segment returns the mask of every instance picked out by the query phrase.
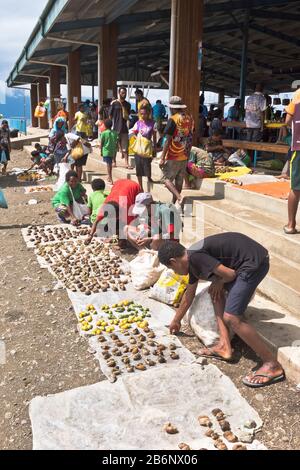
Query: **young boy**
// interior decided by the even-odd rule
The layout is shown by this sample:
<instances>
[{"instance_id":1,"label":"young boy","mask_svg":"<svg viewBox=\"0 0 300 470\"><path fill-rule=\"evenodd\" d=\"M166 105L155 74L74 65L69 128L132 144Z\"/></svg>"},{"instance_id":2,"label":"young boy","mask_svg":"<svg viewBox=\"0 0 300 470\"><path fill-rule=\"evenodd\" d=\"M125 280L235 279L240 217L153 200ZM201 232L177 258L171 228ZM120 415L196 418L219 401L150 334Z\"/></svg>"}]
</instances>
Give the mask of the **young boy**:
<instances>
[{"instance_id":1,"label":"young boy","mask_svg":"<svg viewBox=\"0 0 300 470\"><path fill-rule=\"evenodd\" d=\"M160 262L178 274L190 276L189 285L178 309L170 325L171 334L177 334L181 328L181 322L193 302L200 278L211 282L209 291L213 302L220 335L219 342L212 347L200 350L198 355L228 361L232 360L232 350L228 328L230 327L261 359L263 363L260 368L243 379L243 383L249 387L256 388L267 386L284 379L284 370L272 352L259 335L255 328L245 321L243 316L258 286L266 276L269 270L269 253L264 247L248 237L239 233L224 233L211 236L194 245L187 251L184 246L173 242L166 242L161 247L158 254ZM227 298L224 292L228 293Z\"/></svg>"},{"instance_id":2,"label":"young boy","mask_svg":"<svg viewBox=\"0 0 300 470\"><path fill-rule=\"evenodd\" d=\"M90 211L90 221L93 225L97 218L100 209L109 193L105 190L105 182L101 179L96 179L92 181L92 187L93 193L89 196L88 201L88 207Z\"/></svg>"},{"instance_id":3,"label":"young boy","mask_svg":"<svg viewBox=\"0 0 300 470\"><path fill-rule=\"evenodd\" d=\"M109 118L104 121L105 131L101 133L100 140L101 155L104 161L107 165L108 177L108 183L113 185L112 172L113 161L115 162L116 158L118 143L118 135L116 131L112 130L112 122Z\"/></svg>"},{"instance_id":4,"label":"young boy","mask_svg":"<svg viewBox=\"0 0 300 470\"><path fill-rule=\"evenodd\" d=\"M219 130L215 130L212 135L208 140L205 150L212 155L213 160L216 167L221 166L246 166L250 165L251 161L247 154L244 150L240 149L237 150L233 153L228 149L223 146L222 136L222 132Z\"/></svg>"}]
</instances>

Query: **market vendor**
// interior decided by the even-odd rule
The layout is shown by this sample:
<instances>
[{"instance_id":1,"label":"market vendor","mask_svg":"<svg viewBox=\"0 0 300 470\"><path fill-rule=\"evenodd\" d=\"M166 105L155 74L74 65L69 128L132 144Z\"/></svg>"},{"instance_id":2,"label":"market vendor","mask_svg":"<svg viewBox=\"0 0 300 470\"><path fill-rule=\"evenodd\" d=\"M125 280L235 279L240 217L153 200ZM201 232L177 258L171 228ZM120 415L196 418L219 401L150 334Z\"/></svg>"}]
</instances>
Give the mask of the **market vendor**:
<instances>
[{"instance_id":1,"label":"market vendor","mask_svg":"<svg viewBox=\"0 0 300 470\"><path fill-rule=\"evenodd\" d=\"M154 250L158 250L164 240L168 240L179 241L182 224L179 212L173 204L162 203L154 201L152 195L149 193L139 193L136 198L135 204L132 211L133 215L137 216L135 223L125 227L124 231L130 244L138 250L149 248Z\"/></svg>"},{"instance_id":2,"label":"market vendor","mask_svg":"<svg viewBox=\"0 0 300 470\"><path fill-rule=\"evenodd\" d=\"M75 201L82 204L87 201L86 191L79 181L77 173L73 171L69 171L66 175L66 181L59 191L56 194L52 200L52 205L57 213L59 219L61 223L67 223L71 222L72 225L77 225L81 222L73 215L73 201L75 198Z\"/></svg>"},{"instance_id":3,"label":"market vendor","mask_svg":"<svg viewBox=\"0 0 300 470\"><path fill-rule=\"evenodd\" d=\"M179 333L181 326L181 321L191 306L195 297L199 279L212 282L209 290L214 306L220 337L219 342L211 348L202 349L198 352L200 356L220 359L224 361L232 361L232 350L229 333L229 327L262 359L263 363L259 369L242 380L244 384L253 388L263 387L285 379L283 368L277 360L275 355L271 352L254 327L245 322L243 316L258 286L266 276L269 270L269 258L268 251L262 246L250 238L239 233L224 233L211 236L197 243L187 251L183 245L166 242L161 246L158 254L160 262L180 275L185 275L189 274L190 278L188 287L180 305L170 325L171 334Z\"/></svg>"},{"instance_id":4,"label":"market vendor","mask_svg":"<svg viewBox=\"0 0 300 470\"><path fill-rule=\"evenodd\" d=\"M105 200L103 205L100 209L98 216L92 227L91 232L85 243L89 244L92 240L97 230L99 223L103 226L110 225L110 229L106 230L110 237L113 227L115 231L114 235L118 235L120 239L125 239L124 231L124 227L132 223L136 216L132 214L132 208L135 203L136 197L141 191L140 187L135 181L121 179L114 184L110 193ZM102 229L102 235L106 235Z\"/></svg>"}]
</instances>

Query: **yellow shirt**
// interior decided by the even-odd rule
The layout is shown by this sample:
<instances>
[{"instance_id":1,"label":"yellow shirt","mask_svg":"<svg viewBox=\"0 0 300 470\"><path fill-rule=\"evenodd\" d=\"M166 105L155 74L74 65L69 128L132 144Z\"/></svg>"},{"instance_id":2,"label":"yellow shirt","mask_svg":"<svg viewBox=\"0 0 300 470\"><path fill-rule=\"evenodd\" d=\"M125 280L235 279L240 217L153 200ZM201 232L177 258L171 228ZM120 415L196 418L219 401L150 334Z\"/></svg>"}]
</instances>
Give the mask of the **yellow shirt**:
<instances>
[{"instance_id":1,"label":"yellow shirt","mask_svg":"<svg viewBox=\"0 0 300 470\"><path fill-rule=\"evenodd\" d=\"M285 108L285 110L289 115L293 116L295 113L295 109L296 105L300 104L300 87L295 93L292 100L289 105Z\"/></svg>"},{"instance_id":2,"label":"yellow shirt","mask_svg":"<svg viewBox=\"0 0 300 470\"><path fill-rule=\"evenodd\" d=\"M76 130L77 132L86 133L87 131L87 116L86 114L81 112L82 111L78 111L75 115L76 126Z\"/></svg>"}]
</instances>

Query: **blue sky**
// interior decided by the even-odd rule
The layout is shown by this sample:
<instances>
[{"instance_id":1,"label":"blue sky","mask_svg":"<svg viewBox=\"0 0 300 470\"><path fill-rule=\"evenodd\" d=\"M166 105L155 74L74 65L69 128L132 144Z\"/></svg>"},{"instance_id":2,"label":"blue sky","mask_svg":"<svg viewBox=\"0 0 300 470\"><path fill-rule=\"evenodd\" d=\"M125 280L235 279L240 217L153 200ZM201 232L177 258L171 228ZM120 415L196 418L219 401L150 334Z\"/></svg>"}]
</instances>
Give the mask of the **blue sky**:
<instances>
[{"instance_id":1,"label":"blue sky","mask_svg":"<svg viewBox=\"0 0 300 470\"><path fill-rule=\"evenodd\" d=\"M32 0L28 1L20 0L7 0L1 9L0 45L0 85L3 91L4 83L20 54L37 21L47 2L47 0Z\"/></svg>"}]
</instances>

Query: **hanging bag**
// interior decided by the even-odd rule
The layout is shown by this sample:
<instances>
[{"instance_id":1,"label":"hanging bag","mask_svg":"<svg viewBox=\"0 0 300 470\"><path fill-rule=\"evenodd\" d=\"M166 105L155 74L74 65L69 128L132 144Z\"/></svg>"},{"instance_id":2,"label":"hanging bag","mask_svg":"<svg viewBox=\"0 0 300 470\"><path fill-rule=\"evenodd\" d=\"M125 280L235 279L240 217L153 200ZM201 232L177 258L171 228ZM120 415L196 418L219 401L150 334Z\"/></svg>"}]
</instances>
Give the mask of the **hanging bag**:
<instances>
[{"instance_id":1,"label":"hanging bag","mask_svg":"<svg viewBox=\"0 0 300 470\"><path fill-rule=\"evenodd\" d=\"M73 200L73 213L76 219L80 221L82 221L85 216L89 214L89 210L86 204L81 204L79 203L75 200L73 192L71 188L70 189Z\"/></svg>"},{"instance_id":2,"label":"hanging bag","mask_svg":"<svg viewBox=\"0 0 300 470\"><path fill-rule=\"evenodd\" d=\"M75 161L78 160L84 156L84 150L83 146L81 142L78 142L74 148L72 148L71 155L71 156Z\"/></svg>"},{"instance_id":3,"label":"hanging bag","mask_svg":"<svg viewBox=\"0 0 300 470\"><path fill-rule=\"evenodd\" d=\"M0 163L3 164L3 165L7 163L7 158L5 150L2 149L0 155Z\"/></svg>"},{"instance_id":4,"label":"hanging bag","mask_svg":"<svg viewBox=\"0 0 300 470\"><path fill-rule=\"evenodd\" d=\"M46 113L46 109L45 108L38 105L35 110L34 116L37 118L42 118L44 117Z\"/></svg>"},{"instance_id":5,"label":"hanging bag","mask_svg":"<svg viewBox=\"0 0 300 470\"><path fill-rule=\"evenodd\" d=\"M3 192L0 188L0 208L4 209L8 209L8 205Z\"/></svg>"},{"instance_id":6,"label":"hanging bag","mask_svg":"<svg viewBox=\"0 0 300 470\"><path fill-rule=\"evenodd\" d=\"M153 154L153 148L152 141L144 137L139 133L136 138L136 140L132 146L132 149L135 155L136 155L147 158L152 158Z\"/></svg>"}]
</instances>

